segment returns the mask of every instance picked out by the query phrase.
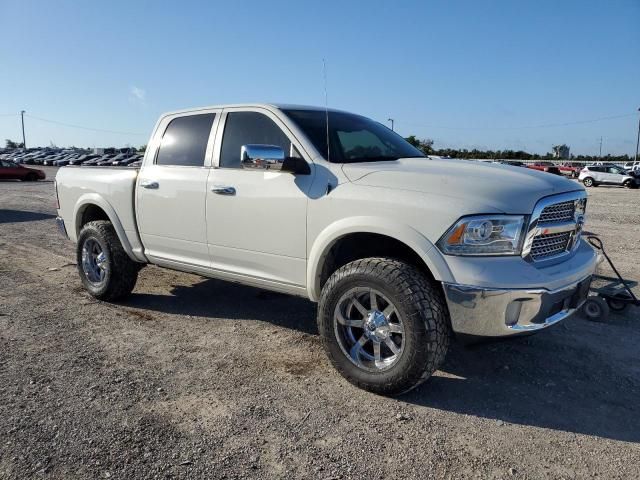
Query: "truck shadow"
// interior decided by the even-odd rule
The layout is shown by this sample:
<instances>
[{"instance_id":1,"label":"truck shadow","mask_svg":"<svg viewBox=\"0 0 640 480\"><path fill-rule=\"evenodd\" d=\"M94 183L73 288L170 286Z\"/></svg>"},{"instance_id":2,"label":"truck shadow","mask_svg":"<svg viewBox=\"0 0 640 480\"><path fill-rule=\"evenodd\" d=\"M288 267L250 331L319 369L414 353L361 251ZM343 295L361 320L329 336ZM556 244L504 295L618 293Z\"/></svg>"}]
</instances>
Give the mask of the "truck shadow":
<instances>
[{"instance_id":1,"label":"truck shadow","mask_svg":"<svg viewBox=\"0 0 640 480\"><path fill-rule=\"evenodd\" d=\"M464 347L458 344L453 345L445 363L438 373L422 386L402 398L406 402L422 406L495 420L499 426L505 423L521 424L630 442L640 442L640 421L638 414L640 383L637 373L637 364L623 365L615 353L609 356L600 348L591 348L585 339L575 340L586 321L578 316L567 321L571 326L571 332L561 326L533 337L514 339L497 343ZM601 336L613 336L615 331L602 324ZM639 336L636 328L630 335ZM589 335L596 342L598 337Z\"/></svg>"},{"instance_id":2,"label":"truck shadow","mask_svg":"<svg viewBox=\"0 0 640 480\"><path fill-rule=\"evenodd\" d=\"M508 423L526 425L631 442L640 442L640 422L638 412L640 385L636 365L621 365L620 355L608 355L606 349L589 342L603 342L603 337L621 335L610 325L593 324L575 316L565 322L568 327L561 325L535 336L464 347L454 341L445 363L438 373L419 388L396 399L413 405L495 420L499 424ZM125 302L125 306L167 313L201 317L268 322L281 327L316 335L316 305L305 299L263 291L254 288L206 278L190 286L174 286L170 295L135 293ZM636 320L622 326L628 335L640 337ZM616 316L611 322L625 322L624 317ZM609 338L606 342L615 343L615 339Z\"/></svg>"},{"instance_id":3,"label":"truck shadow","mask_svg":"<svg viewBox=\"0 0 640 480\"><path fill-rule=\"evenodd\" d=\"M44 220L55 218L55 215L38 212L16 210L0 209L0 224L7 223L11 223L26 222Z\"/></svg>"},{"instance_id":4,"label":"truck shadow","mask_svg":"<svg viewBox=\"0 0 640 480\"><path fill-rule=\"evenodd\" d=\"M125 302L127 306L167 313L207 318L214 317L237 320L254 320L263 321L286 328L316 335L318 334L315 321L315 305L306 299L262 290L255 288L214 279L205 279L192 285L174 285L170 295L135 293Z\"/></svg>"}]
</instances>

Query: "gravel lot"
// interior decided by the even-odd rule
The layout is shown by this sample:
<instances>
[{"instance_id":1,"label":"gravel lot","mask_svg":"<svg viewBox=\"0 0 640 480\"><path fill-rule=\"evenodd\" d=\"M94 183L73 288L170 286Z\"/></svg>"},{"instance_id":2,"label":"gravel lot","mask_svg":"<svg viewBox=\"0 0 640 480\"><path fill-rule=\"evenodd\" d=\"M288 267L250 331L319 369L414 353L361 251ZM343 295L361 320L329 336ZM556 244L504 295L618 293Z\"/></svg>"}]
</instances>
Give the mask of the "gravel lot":
<instances>
[{"instance_id":1,"label":"gravel lot","mask_svg":"<svg viewBox=\"0 0 640 480\"><path fill-rule=\"evenodd\" d=\"M577 316L537 336L471 347L454 345L442 370L414 392L397 399L379 397L352 387L329 366L317 336L314 305L308 301L153 267L144 268L133 296L119 305L97 302L82 290L75 267L73 246L56 234L53 187L51 180L37 183L0 182L0 478L445 478L640 478L640 308L612 315L606 324L589 322ZM640 191L602 187L590 189L587 230L599 234L624 275L640 280ZM56 168L46 168L50 180Z\"/></svg>"}]
</instances>

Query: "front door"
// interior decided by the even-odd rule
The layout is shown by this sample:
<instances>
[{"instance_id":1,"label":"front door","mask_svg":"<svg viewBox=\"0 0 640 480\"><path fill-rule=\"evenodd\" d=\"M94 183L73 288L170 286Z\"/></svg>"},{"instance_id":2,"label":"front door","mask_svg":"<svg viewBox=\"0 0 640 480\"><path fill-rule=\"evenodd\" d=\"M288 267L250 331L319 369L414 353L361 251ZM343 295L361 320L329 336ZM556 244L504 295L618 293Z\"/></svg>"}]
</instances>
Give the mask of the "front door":
<instances>
[{"instance_id":1,"label":"front door","mask_svg":"<svg viewBox=\"0 0 640 480\"><path fill-rule=\"evenodd\" d=\"M286 154L300 156L302 150L284 124L270 110L257 109L224 109L224 132L219 131L215 157L219 168L211 169L207 191L207 224L209 248L212 268L219 271L276 283L288 287L303 287L306 283L306 221L308 194L314 174L313 164L309 175L295 175L291 173L264 170L242 169L241 164L241 146L251 144L275 145L282 148Z\"/></svg>"},{"instance_id":2,"label":"front door","mask_svg":"<svg viewBox=\"0 0 640 480\"><path fill-rule=\"evenodd\" d=\"M202 112L176 115L164 119L158 129L154 142L157 147L148 153L153 157L146 159L137 180L137 216L140 233L145 249L145 254L155 263L181 264L209 268L209 259L205 213L208 176L214 135L220 110L207 110Z\"/></svg>"}]
</instances>

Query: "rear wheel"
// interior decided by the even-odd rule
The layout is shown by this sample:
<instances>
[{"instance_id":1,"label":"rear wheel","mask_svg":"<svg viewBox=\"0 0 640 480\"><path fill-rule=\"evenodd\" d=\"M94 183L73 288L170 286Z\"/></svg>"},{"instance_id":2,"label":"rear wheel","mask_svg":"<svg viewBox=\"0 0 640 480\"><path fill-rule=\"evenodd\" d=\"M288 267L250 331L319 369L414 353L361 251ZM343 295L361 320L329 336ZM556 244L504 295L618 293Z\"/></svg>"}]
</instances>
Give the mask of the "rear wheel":
<instances>
[{"instance_id":1,"label":"rear wheel","mask_svg":"<svg viewBox=\"0 0 640 480\"><path fill-rule=\"evenodd\" d=\"M324 347L335 368L349 381L359 387L376 393L390 395L404 393L428 379L443 362L449 345L450 330L447 311L442 292L438 285L433 284L416 268L403 262L386 258L366 258L349 263L338 270L330 277L323 289L318 312L318 324Z\"/></svg>"},{"instance_id":2,"label":"rear wheel","mask_svg":"<svg viewBox=\"0 0 640 480\"><path fill-rule=\"evenodd\" d=\"M129 295L135 286L139 270L141 265L131 260L124 250L118 237L110 221L99 220L87 223L82 229L79 236L77 246L77 267L83 284L92 296L101 300L109 301L118 299Z\"/></svg>"},{"instance_id":3,"label":"rear wheel","mask_svg":"<svg viewBox=\"0 0 640 480\"><path fill-rule=\"evenodd\" d=\"M626 292L618 294L613 297L607 297L606 301L610 309L615 312L623 312L627 307L632 299Z\"/></svg>"},{"instance_id":4,"label":"rear wheel","mask_svg":"<svg viewBox=\"0 0 640 480\"><path fill-rule=\"evenodd\" d=\"M587 178L584 178L583 183L585 187L590 187L595 186L595 182L594 182L593 178L589 177L585 177Z\"/></svg>"}]
</instances>

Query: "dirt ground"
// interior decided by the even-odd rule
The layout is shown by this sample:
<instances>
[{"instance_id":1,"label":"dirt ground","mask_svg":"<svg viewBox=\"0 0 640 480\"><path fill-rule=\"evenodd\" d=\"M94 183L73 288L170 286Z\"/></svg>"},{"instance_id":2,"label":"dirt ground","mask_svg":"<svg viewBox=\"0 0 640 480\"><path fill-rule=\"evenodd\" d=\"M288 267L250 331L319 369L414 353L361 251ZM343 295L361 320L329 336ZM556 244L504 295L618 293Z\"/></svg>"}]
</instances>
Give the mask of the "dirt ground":
<instances>
[{"instance_id":1,"label":"dirt ground","mask_svg":"<svg viewBox=\"0 0 640 480\"><path fill-rule=\"evenodd\" d=\"M322 351L315 326L315 305L305 300L153 267L143 269L133 296L119 304L98 303L82 290L76 270L74 247L56 233L53 185L50 180L38 183L0 182L0 478L399 478L640 478L640 308L612 315L606 323L591 323L578 315L536 336L470 347L454 345L443 368L420 388L400 398L384 398L354 388L333 371ZM624 276L640 280L640 191L602 187L589 189L587 230L600 234ZM53 178L55 168L47 168L48 178Z\"/></svg>"}]
</instances>

